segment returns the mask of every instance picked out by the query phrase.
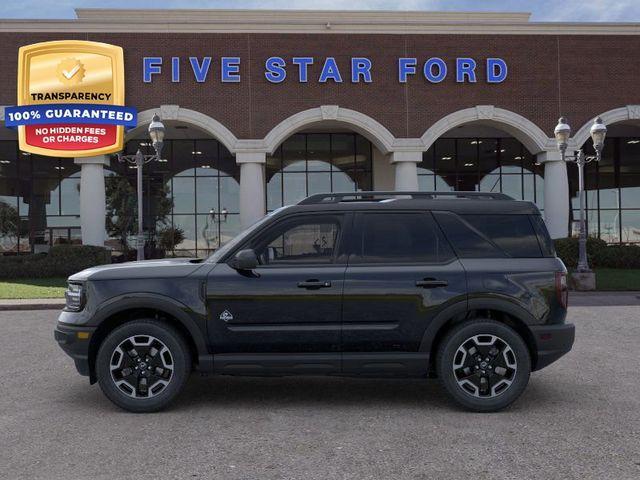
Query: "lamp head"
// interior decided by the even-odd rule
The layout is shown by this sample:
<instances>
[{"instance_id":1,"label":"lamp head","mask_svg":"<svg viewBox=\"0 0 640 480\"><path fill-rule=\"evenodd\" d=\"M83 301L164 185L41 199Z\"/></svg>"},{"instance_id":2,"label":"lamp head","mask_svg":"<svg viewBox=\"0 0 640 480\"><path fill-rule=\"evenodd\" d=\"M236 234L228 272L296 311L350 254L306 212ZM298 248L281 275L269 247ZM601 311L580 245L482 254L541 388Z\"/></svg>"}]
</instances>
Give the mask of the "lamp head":
<instances>
[{"instance_id":1,"label":"lamp head","mask_svg":"<svg viewBox=\"0 0 640 480\"><path fill-rule=\"evenodd\" d=\"M561 117L559 120L557 125L554 130L554 134L556 139L559 150L564 153L567 147L571 132L571 129L565 117Z\"/></svg>"},{"instance_id":2,"label":"lamp head","mask_svg":"<svg viewBox=\"0 0 640 480\"><path fill-rule=\"evenodd\" d=\"M600 117L597 117L594 122L590 129L590 133L593 143L594 148L599 156L601 152L602 152L606 135L607 129Z\"/></svg>"},{"instance_id":3,"label":"lamp head","mask_svg":"<svg viewBox=\"0 0 640 480\"><path fill-rule=\"evenodd\" d=\"M163 142L165 134L165 127L160 118L156 113L154 115L151 122L148 128L149 135L152 142L153 146L156 151L157 156L160 157L160 153L162 149Z\"/></svg>"}]
</instances>

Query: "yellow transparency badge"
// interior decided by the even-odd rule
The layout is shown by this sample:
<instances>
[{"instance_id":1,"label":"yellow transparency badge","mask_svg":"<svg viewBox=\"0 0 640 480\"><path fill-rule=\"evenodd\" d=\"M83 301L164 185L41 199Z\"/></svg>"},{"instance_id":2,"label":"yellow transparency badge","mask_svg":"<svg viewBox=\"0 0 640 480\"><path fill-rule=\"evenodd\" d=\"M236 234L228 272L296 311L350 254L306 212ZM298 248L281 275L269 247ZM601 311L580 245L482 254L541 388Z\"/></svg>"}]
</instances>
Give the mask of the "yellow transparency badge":
<instances>
[{"instance_id":1,"label":"yellow transparency badge","mask_svg":"<svg viewBox=\"0 0 640 480\"><path fill-rule=\"evenodd\" d=\"M124 106L124 72L123 51L121 47L97 42L67 40L38 43L20 48L18 68L18 107L9 107L6 113L7 125L18 127L20 150L43 155L65 157L83 157L116 152L123 148L124 126L135 126L137 119L134 110Z\"/></svg>"}]
</instances>

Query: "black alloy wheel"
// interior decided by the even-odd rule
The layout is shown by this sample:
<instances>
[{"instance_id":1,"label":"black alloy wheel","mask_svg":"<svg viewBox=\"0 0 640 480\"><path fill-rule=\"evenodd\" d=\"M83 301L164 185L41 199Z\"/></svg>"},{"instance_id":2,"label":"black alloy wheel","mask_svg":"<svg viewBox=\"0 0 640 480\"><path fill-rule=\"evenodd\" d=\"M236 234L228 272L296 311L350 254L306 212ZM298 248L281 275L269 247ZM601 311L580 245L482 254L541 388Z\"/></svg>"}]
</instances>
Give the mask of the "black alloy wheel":
<instances>
[{"instance_id":1,"label":"black alloy wheel","mask_svg":"<svg viewBox=\"0 0 640 480\"><path fill-rule=\"evenodd\" d=\"M518 333L509 326L493 320L478 320L465 322L453 328L441 343L436 362L439 377L452 398L467 409L486 412L495 411L505 408L517 399L525 389L530 375L531 365L530 356L527 346Z\"/></svg>"},{"instance_id":2,"label":"black alloy wheel","mask_svg":"<svg viewBox=\"0 0 640 480\"><path fill-rule=\"evenodd\" d=\"M106 396L119 407L134 412L152 412L164 408L179 394L187 380L191 367L191 360L189 350L181 334L168 324L155 320L142 319L129 322L117 328L106 337L99 349L96 360L96 368L99 384Z\"/></svg>"}]
</instances>

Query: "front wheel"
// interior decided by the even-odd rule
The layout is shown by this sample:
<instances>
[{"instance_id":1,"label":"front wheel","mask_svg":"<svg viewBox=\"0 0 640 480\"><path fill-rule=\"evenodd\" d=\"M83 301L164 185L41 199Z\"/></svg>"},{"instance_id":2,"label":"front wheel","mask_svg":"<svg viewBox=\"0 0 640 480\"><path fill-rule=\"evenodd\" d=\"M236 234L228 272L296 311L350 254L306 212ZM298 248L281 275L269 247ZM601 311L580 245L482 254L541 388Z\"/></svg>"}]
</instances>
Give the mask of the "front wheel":
<instances>
[{"instance_id":1,"label":"front wheel","mask_svg":"<svg viewBox=\"0 0 640 480\"><path fill-rule=\"evenodd\" d=\"M446 336L441 344L436 361L438 375L446 390L455 401L469 410L481 412L491 412L500 410L508 406L518 398L527 386L531 370L531 363L529 351L521 336L509 326L493 320L471 320L454 327Z\"/></svg>"},{"instance_id":2,"label":"front wheel","mask_svg":"<svg viewBox=\"0 0 640 480\"><path fill-rule=\"evenodd\" d=\"M131 412L154 412L166 407L182 390L190 372L191 364L189 350L182 336L172 327L156 320L141 319L129 322L113 330L105 339L99 349L96 359L96 369L99 385L106 396L116 405Z\"/></svg>"}]
</instances>

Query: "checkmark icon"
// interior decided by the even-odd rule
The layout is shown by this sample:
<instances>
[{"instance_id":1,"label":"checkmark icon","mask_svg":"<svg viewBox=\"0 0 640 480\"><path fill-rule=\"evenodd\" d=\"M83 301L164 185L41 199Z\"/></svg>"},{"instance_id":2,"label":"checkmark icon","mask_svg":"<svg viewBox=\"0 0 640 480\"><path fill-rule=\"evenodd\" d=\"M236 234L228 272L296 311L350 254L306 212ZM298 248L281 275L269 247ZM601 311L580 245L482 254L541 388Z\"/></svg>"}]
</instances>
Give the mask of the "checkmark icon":
<instances>
[{"instance_id":1,"label":"checkmark icon","mask_svg":"<svg viewBox=\"0 0 640 480\"><path fill-rule=\"evenodd\" d=\"M70 79L79 71L80 67L80 65L76 65L74 68L69 71L65 70L62 70L62 72L66 79Z\"/></svg>"}]
</instances>

